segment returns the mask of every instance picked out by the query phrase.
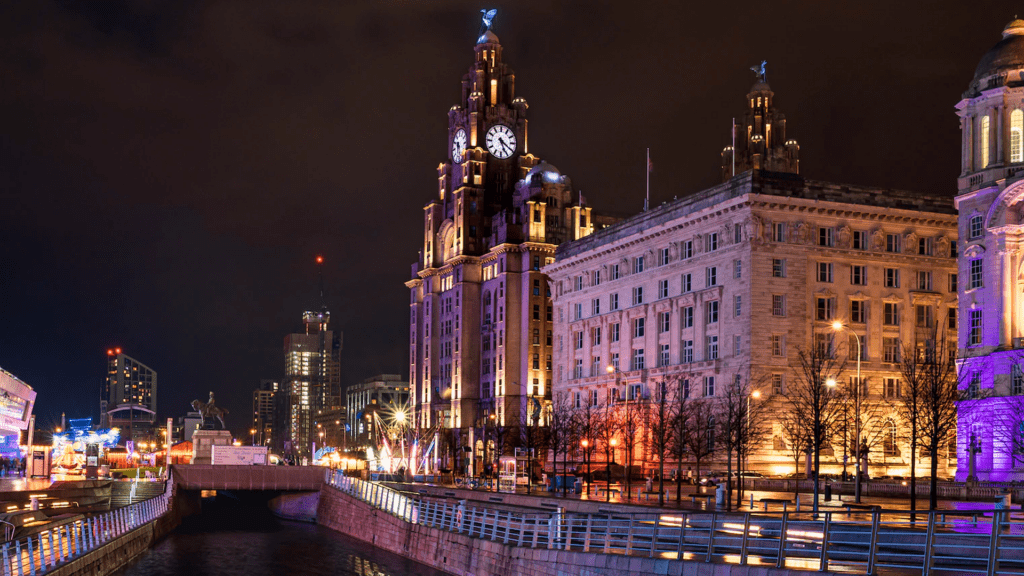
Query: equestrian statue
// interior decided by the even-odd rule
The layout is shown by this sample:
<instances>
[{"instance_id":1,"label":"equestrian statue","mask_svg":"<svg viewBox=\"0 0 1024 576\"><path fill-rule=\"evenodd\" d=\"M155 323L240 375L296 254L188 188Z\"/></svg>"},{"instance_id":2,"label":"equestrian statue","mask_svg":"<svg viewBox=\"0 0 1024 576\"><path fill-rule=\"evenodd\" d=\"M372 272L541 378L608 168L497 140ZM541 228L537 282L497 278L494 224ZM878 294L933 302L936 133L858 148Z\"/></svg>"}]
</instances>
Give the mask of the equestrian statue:
<instances>
[{"instance_id":1,"label":"equestrian statue","mask_svg":"<svg viewBox=\"0 0 1024 576\"><path fill-rule=\"evenodd\" d=\"M194 411L199 412L202 418L201 429L227 429L222 416L228 415L228 410L215 406L215 401L214 392L209 392L209 401L205 403L198 400L194 400L190 403ZM216 426L219 421L219 428Z\"/></svg>"}]
</instances>

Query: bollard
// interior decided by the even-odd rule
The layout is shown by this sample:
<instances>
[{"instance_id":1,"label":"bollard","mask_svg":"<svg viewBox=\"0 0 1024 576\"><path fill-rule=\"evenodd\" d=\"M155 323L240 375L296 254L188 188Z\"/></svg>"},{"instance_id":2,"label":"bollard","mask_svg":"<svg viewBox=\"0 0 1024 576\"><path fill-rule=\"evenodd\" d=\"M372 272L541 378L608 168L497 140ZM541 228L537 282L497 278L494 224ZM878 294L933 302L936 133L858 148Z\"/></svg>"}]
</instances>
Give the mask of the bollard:
<instances>
[{"instance_id":1,"label":"bollard","mask_svg":"<svg viewBox=\"0 0 1024 576\"><path fill-rule=\"evenodd\" d=\"M824 500L827 502L832 500L832 486L830 483L826 483L824 487Z\"/></svg>"},{"instance_id":2,"label":"bollard","mask_svg":"<svg viewBox=\"0 0 1024 576\"><path fill-rule=\"evenodd\" d=\"M749 505L751 510L754 510L754 500L753 493L751 493L750 496L750 503Z\"/></svg>"},{"instance_id":3,"label":"bollard","mask_svg":"<svg viewBox=\"0 0 1024 576\"><path fill-rule=\"evenodd\" d=\"M725 485L720 483L716 488L716 506L720 507L726 504L726 500L725 489Z\"/></svg>"},{"instance_id":4,"label":"bollard","mask_svg":"<svg viewBox=\"0 0 1024 576\"><path fill-rule=\"evenodd\" d=\"M796 493L795 502L795 507L796 511L800 511L800 493L798 492Z\"/></svg>"}]
</instances>

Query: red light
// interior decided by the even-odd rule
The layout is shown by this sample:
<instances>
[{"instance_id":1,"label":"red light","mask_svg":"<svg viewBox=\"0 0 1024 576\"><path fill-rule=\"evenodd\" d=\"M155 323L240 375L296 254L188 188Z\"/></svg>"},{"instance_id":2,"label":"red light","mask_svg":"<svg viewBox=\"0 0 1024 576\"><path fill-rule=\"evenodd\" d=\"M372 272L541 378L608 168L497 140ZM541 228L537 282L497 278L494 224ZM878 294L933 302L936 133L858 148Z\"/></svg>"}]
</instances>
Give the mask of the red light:
<instances>
[{"instance_id":1,"label":"red light","mask_svg":"<svg viewBox=\"0 0 1024 576\"><path fill-rule=\"evenodd\" d=\"M321 264L324 262L324 258L322 256L318 255L316 258L316 262L317 264Z\"/></svg>"},{"instance_id":2,"label":"red light","mask_svg":"<svg viewBox=\"0 0 1024 576\"><path fill-rule=\"evenodd\" d=\"M120 348L116 348L115 350L116 354L121 354L122 350Z\"/></svg>"},{"instance_id":3,"label":"red light","mask_svg":"<svg viewBox=\"0 0 1024 576\"><path fill-rule=\"evenodd\" d=\"M108 349L107 352L108 355L114 355L114 351L112 349Z\"/></svg>"}]
</instances>

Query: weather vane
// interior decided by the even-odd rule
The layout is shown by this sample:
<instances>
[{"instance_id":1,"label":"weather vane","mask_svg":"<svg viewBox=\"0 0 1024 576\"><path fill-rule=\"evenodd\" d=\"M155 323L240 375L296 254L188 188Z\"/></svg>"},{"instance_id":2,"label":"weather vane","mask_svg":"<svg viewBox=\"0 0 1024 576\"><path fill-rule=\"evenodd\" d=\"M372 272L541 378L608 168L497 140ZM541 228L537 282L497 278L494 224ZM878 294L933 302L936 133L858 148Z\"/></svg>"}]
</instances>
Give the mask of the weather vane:
<instances>
[{"instance_id":1,"label":"weather vane","mask_svg":"<svg viewBox=\"0 0 1024 576\"><path fill-rule=\"evenodd\" d=\"M765 82L766 66L766 61L762 60L760 64L749 67L754 73L760 77L760 82Z\"/></svg>"},{"instance_id":2,"label":"weather vane","mask_svg":"<svg viewBox=\"0 0 1024 576\"><path fill-rule=\"evenodd\" d=\"M483 23L486 28L485 32L491 30L493 20L497 12L497 9L489 9L491 10L482 9L481 12L483 14L482 19Z\"/></svg>"}]
</instances>

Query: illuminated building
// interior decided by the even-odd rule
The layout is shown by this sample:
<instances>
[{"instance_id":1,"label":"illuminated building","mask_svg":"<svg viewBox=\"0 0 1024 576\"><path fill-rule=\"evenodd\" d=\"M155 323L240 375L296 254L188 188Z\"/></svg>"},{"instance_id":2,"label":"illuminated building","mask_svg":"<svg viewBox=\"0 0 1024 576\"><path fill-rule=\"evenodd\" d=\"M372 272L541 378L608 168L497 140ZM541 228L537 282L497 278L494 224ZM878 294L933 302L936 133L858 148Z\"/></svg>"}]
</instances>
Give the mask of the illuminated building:
<instances>
[{"instance_id":1,"label":"illuminated building","mask_svg":"<svg viewBox=\"0 0 1024 576\"><path fill-rule=\"evenodd\" d=\"M437 197L423 207L424 226L419 259L412 267L412 279L405 283L410 290L410 378L415 426L428 436L439 429L455 429L453 445L477 445L472 436L484 417L493 413L503 425L542 424L540 408L550 399L552 318L547 276L539 269L553 258L558 244L591 234L595 227L591 210L573 190L570 179L529 151L526 99L516 95L515 75L503 60L503 49L496 35L488 30L476 40L474 62L462 79L460 101L448 111L447 157L437 168Z\"/></svg>"},{"instance_id":2,"label":"illuminated building","mask_svg":"<svg viewBox=\"0 0 1024 576\"><path fill-rule=\"evenodd\" d=\"M272 380L261 380L260 387L253 392L253 418L252 429L256 430L255 443L262 445L268 443L272 438L275 417L274 412L274 397L279 388L279 382Z\"/></svg>"},{"instance_id":3,"label":"illuminated building","mask_svg":"<svg viewBox=\"0 0 1024 576\"><path fill-rule=\"evenodd\" d=\"M374 435L375 428L374 417L393 418L398 412L408 410L410 395L409 383L402 380L401 375L381 374L367 379L358 384L348 386L346 390L348 439L351 447L358 449L376 446L377 439Z\"/></svg>"},{"instance_id":4,"label":"illuminated building","mask_svg":"<svg viewBox=\"0 0 1024 576\"><path fill-rule=\"evenodd\" d=\"M317 437L313 415L319 411L332 410L341 406L340 387L340 353L342 346L342 334L328 329L330 315L326 308L314 312L308 311L303 314L305 332L287 335L284 340L285 376L275 397L275 416L279 429L271 432L280 440L273 443L289 454L300 456L311 456L312 443Z\"/></svg>"},{"instance_id":5,"label":"illuminated building","mask_svg":"<svg viewBox=\"0 0 1024 576\"><path fill-rule=\"evenodd\" d=\"M960 237L965 239L960 262L960 308L963 314L958 337L962 361L960 385L969 400L960 404L958 427L958 480L966 479L970 472L973 448L977 479L1005 481L1024 479L1021 432L1024 420L1024 256L1020 251L1024 227L1024 109L1024 20L1013 20L1003 29L1003 37L983 56L968 87L956 108L962 132L962 163L956 202L959 212Z\"/></svg>"},{"instance_id":6,"label":"illuminated building","mask_svg":"<svg viewBox=\"0 0 1024 576\"><path fill-rule=\"evenodd\" d=\"M0 368L0 455L20 457L19 445L21 438L21 432L27 430L34 406L36 392L28 385L12 374Z\"/></svg>"},{"instance_id":7,"label":"illuminated building","mask_svg":"<svg viewBox=\"0 0 1024 576\"><path fill-rule=\"evenodd\" d=\"M721 397L727 384L739 379L757 386L761 402L775 402L801 375L799 352L820 343L849 358L845 377L854 380L857 341L845 333L837 336L831 324L840 320L862 343L863 402L877 407L863 429L872 474L903 474L910 461L899 416L894 407L900 396L900 351L921 329L946 331L956 325L956 215L950 198L868 187L810 181L796 174L795 148L790 159L778 158L779 173L750 169L749 159L737 163L737 175L719 186L689 194L577 240L558 246L556 261L545 268L554 290L554 390L574 406L650 398L656 383L686 381L689 397ZM774 421L762 444L752 448L750 467L769 473L793 472L796 459L781 422ZM845 442L840 438L827 449L824 472L841 472ZM774 95L761 78L746 97L747 107L758 108L758 99Z\"/></svg>"},{"instance_id":8,"label":"illuminated building","mask_svg":"<svg viewBox=\"0 0 1024 576\"><path fill-rule=\"evenodd\" d=\"M122 429L122 438L131 441L140 429L146 434L151 434L155 421L158 392L156 372L137 360L124 354L120 348L107 349L107 374L100 403L100 428L118 427Z\"/></svg>"}]
</instances>

